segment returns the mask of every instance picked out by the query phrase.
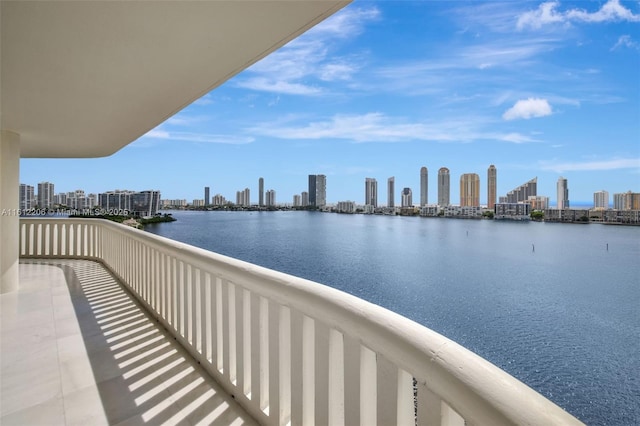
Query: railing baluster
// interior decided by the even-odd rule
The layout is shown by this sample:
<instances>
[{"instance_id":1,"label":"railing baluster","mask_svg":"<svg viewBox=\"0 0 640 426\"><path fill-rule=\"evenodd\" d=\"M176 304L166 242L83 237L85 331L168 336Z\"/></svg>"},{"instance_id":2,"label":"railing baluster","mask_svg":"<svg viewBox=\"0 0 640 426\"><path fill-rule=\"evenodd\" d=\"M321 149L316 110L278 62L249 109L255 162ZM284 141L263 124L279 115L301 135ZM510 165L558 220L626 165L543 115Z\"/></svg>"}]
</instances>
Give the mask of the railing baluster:
<instances>
[{"instance_id":1,"label":"railing baluster","mask_svg":"<svg viewBox=\"0 0 640 426\"><path fill-rule=\"evenodd\" d=\"M269 362L270 358L269 343L269 304L267 299L261 296L259 302L259 332L260 342L259 347L260 359L260 363L258 371L260 372L260 399L259 406L262 411L269 415L270 397L269 389L270 389L270 374Z\"/></svg>"},{"instance_id":2,"label":"railing baluster","mask_svg":"<svg viewBox=\"0 0 640 426\"><path fill-rule=\"evenodd\" d=\"M344 342L342 333L334 329L330 329L329 344L329 424L338 426L344 424Z\"/></svg>"},{"instance_id":3,"label":"railing baluster","mask_svg":"<svg viewBox=\"0 0 640 426\"><path fill-rule=\"evenodd\" d=\"M418 426L422 426L439 425L441 421L441 398L429 389L428 388L425 381L418 380L417 385L417 412Z\"/></svg>"},{"instance_id":4,"label":"railing baluster","mask_svg":"<svg viewBox=\"0 0 640 426\"><path fill-rule=\"evenodd\" d=\"M216 322L216 367L219 372L224 372L226 343L224 333L224 328L223 295L223 286L222 279L216 276L216 287L215 296L216 316L215 314Z\"/></svg>"},{"instance_id":5,"label":"railing baluster","mask_svg":"<svg viewBox=\"0 0 640 426\"><path fill-rule=\"evenodd\" d=\"M442 400L441 405L442 421L441 426L465 426L465 420L454 410L450 406L443 401Z\"/></svg>"},{"instance_id":6,"label":"railing baluster","mask_svg":"<svg viewBox=\"0 0 640 426\"><path fill-rule=\"evenodd\" d=\"M360 349L360 378L359 382L360 386L360 399L359 403L360 415L360 425L377 425L377 366L376 353L361 344Z\"/></svg>"},{"instance_id":7,"label":"railing baluster","mask_svg":"<svg viewBox=\"0 0 640 426\"><path fill-rule=\"evenodd\" d=\"M360 425L360 371L361 345L359 341L355 336L350 336L344 333L344 420L346 425Z\"/></svg>"},{"instance_id":8,"label":"railing baluster","mask_svg":"<svg viewBox=\"0 0 640 426\"><path fill-rule=\"evenodd\" d=\"M280 354L280 344L279 340L280 332L280 307L279 303L268 300L268 337L269 345L268 349L269 355L269 362L268 366L269 370L269 415L273 423L281 424L279 420L280 418L280 375L279 370L280 364L279 360Z\"/></svg>"},{"instance_id":9,"label":"railing baluster","mask_svg":"<svg viewBox=\"0 0 640 426\"><path fill-rule=\"evenodd\" d=\"M303 417L303 406L304 396L303 383L304 379L303 372L304 321L305 315L296 309L290 309L291 336L290 341L290 351L291 377L290 382L291 392L291 424L295 425L304 424Z\"/></svg>"},{"instance_id":10,"label":"railing baluster","mask_svg":"<svg viewBox=\"0 0 640 426\"><path fill-rule=\"evenodd\" d=\"M243 381L242 386L242 391L246 397L250 397L252 389L252 321L251 298L251 292L245 289L242 289L242 338L243 342L242 347L243 364L242 373Z\"/></svg>"},{"instance_id":11,"label":"railing baluster","mask_svg":"<svg viewBox=\"0 0 640 426\"><path fill-rule=\"evenodd\" d=\"M397 418L396 425L415 426L415 405L413 381L413 376L402 369L398 369L397 392Z\"/></svg>"},{"instance_id":12,"label":"railing baluster","mask_svg":"<svg viewBox=\"0 0 640 426\"><path fill-rule=\"evenodd\" d=\"M381 425L389 425L397 423L397 388L396 384L398 379L398 370L396 365L391 362L385 357L379 353L377 353L376 361L377 365L377 422Z\"/></svg>"},{"instance_id":13,"label":"railing baluster","mask_svg":"<svg viewBox=\"0 0 640 426\"><path fill-rule=\"evenodd\" d=\"M291 327L291 316L289 308L280 305L279 314L280 312L279 323L279 348L278 355L279 363L278 367L279 371L279 424L286 425L290 423L291 419Z\"/></svg>"},{"instance_id":14,"label":"railing baluster","mask_svg":"<svg viewBox=\"0 0 640 426\"><path fill-rule=\"evenodd\" d=\"M314 361L313 368L315 369L314 378L315 385L314 394L314 400L315 424L320 425L329 424L329 372L329 327L322 323L314 320L314 330L315 334L314 349Z\"/></svg>"},{"instance_id":15,"label":"railing baluster","mask_svg":"<svg viewBox=\"0 0 640 426\"><path fill-rule=\"evenodd\" d=\"M314 425L316 418L316 363L315 359L316 355L316 332L315 321L306 315L303 315L303 320L302 325L303 331L302 340L302 412L303 424L308 425Z\"/></svg>"}]
</instances>

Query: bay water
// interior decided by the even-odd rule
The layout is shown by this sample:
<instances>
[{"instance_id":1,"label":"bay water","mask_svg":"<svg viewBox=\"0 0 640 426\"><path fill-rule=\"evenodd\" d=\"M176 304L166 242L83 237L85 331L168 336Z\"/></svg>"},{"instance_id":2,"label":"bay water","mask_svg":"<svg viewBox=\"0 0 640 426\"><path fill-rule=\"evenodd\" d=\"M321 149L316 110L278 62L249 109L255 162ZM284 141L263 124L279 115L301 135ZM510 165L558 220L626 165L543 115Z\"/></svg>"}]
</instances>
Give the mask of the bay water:
<instances>
[{"instance_id":1,"label":"bay water","mask_svg":"<svg viewBox=\"0 0 640 426\"><path fill-rule=\"evenodd\" d=\"M259 265L331 286L401 314L458 342L521 380L589 425L640 425L640 227L593 224L565 224L365 215L345 215L304 211L242 212L173 211L176 222L145 226L146 231Z\"/></svg>"}]
</instances>

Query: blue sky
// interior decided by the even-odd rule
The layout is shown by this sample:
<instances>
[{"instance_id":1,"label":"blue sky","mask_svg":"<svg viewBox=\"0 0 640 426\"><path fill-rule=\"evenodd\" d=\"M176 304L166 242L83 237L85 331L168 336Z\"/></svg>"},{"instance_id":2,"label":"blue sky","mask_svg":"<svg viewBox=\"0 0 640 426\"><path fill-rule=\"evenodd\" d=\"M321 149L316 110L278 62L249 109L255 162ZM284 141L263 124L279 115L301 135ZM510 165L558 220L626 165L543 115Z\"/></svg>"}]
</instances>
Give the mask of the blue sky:
<instances>
[{"instance_id":1,"label":"blue sky","mask_svg":"<svg viewBox=\"0 0 640 426\"><path fill-rule=\"evenodd\" d=\"M211 196L218 193L235 202L235 191L250 187L253 201L257 201L258 178L265 178L265 189L275 189L277 202L292 202L292 196L306 190L308 174L327 174L327 202L353 200L363 204L365 177L378 179L380 205L386 204L386 178L395 176L397 201L402 187L410 187L419 203L419 172L422 165L429 169L429 203L437 202L437 171L441 166L451 169L451 203L459 203L459 178L462 173L479 173L481 181L481 204L486 202L486 170L491 163L497 167L499 196L537 175L539 195L547 195L555 205L557 177L567 177L571 202L592 202L595 190L640 192L640 1L517 2L409 1L357 1L219 87L114 155L98 159L21 159L21 182L34 185L41 181L53 181L57 193L80 189L96 193L116 189L160 189L163 198L203 199L203 186L211 186Z\"/></svg>"}]
</instances>

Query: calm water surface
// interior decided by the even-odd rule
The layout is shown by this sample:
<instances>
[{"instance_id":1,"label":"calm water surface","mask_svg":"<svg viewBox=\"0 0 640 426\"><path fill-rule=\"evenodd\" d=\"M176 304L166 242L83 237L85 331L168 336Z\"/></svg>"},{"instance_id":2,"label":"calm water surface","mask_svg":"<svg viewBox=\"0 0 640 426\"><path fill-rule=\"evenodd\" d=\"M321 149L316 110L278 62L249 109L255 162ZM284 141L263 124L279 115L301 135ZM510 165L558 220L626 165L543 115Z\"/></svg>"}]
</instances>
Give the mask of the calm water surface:
<instances>
[{"instance_id":1,"label":"calm water surface","mask_svg":"<svg viewBox=\"0 0 640 426\"><path fill-rule=\"evenodd\" d=\"M505 222L432 218L350 215L304 212L173 212L177 222L147 226L147 231L266 267L326 284L397 312L456 341L512 374L590 425L640 425L640 227Z\"/></svg>"}]
</instances>

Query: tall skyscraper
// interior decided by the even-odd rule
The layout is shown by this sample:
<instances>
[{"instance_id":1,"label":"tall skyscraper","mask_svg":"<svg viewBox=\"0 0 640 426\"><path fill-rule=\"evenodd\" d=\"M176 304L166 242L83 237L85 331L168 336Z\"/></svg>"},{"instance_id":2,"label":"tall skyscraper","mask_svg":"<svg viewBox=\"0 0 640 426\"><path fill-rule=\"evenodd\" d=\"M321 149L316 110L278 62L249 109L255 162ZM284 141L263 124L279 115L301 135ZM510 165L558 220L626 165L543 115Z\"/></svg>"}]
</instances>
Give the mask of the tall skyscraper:
<instances>
[{"instance_id":1,"label":"tall skyscraper","mask_svg":"<svg viewBox=\"0 0 640 426\"><path fill-rule=\"evenodd\" d=\"M324 207L326 204L326 175L316 175L316 206L320 207Z\"/></svg>"},{"instance_id":2,"label":"tall skyscraper","mask_svg":"<svg viewBox=\"0 0 640 426\"><path fill-rule=\"evenodd\" d=\"M375 178L365 178L365 205L372 205L373 207L377 207L377 182Z\"/></svg>"},{"instance_id":3,"label":"tall skyscraper","mask_svg":"<svg viewBox=\"0 0 640 426\"><path fill-rule=\"evenodd\" d=\"M35 194L33 186L24 184L19 184L19 209L26 210L34 208L35 204Z\"/></svg>"},{"instance_id":4,"label":"tall skyscraper","mask_svg":"<svg viewBox=\"0 0 640 426\"><path fill-rule=\"evenodd\" d=\"M460 182L460 206L467 207L480 206L479 198L480 200L480 181L479 176L475 173L469 173L461 175Z\"/></svg>"},{"instance_id":5,"label":"tall skyscraper","mask_svg":"<svg viewBox=\"0 0 640 426\"><path fill-rule=\"evenodd\" d=\"M496 202L497 194L497 170L494 165L490 165L487 172L487 207L493 210Z\"/></svg>"},{"instance_id":6,"label":"tall skyscraper","mask_svg":"<svg viewBox=\"0 0 640 426\"><path fill-rule=\"evenodd\" d=\"M449 169L445 167L441 167L438 172L438 206L448 206L450 203L450 176Z\"/></svg>"},{"instance_id":7,"label":"tall skyscraper","mask_svg":"<svg viewBox=\"0 0 640 426\"><path fill-rule=\"evenodd\" d=\"M259 206L262 207L264 206L264 180L261 176L259 179Z\"/></svg>"},{"instance_id":8,"label":"tall skyscraper","mask_svg":"<svg viewBox=\"0 0 640 426\"><path fill-rule=\"evenodd\" d=\"M512 190L507 193L507 203L517 203L524 202L528 200L530 196L537 196L537 176L529 181Z\"/></svg>"},{"instance_id":9,"label":"tall skyscraper","mask_svg":"<svg viewBox=\"0 0 640 426\"><path fill-rule=\"evenodd\" d=\"M401 206L404 207L411 207L413 206L412 197L412 191L410 188L406 187L402 189L401 196Z\"/></svg>"},{"instance_id":10,"label":"tall skyscraper","mask_svg":"<svg viewBox=\"0 0 640 426\"><path fill-rule=\"evenodd\" d=\"M387 206L390 207L394 207L395 205L394 199L395 187L395 177L390 177L389 179L388 177L387 198Z\"/></svg>"},{"instance_id":11,"label":"tall skyscraper","mask_svg":"<svg viewBox=\"0 0 640 426\"><path fill-rule=\"evenodd\" d=\"M275 207L276 205L276 195L275 190L271 189L266 192L266 206L269 207Z\"/></svg>"},{"instance_id":12,"label":"tall skyscraper","mask_svg":"<svg viewBox=\"0 0 640 426\"><path fill-rule=\"evenodd\" d=\"M569 193L567 179L560 177L557 182L557 209L567 209L570 207L569 198Z\"/></svg>"},{"instance_id":13,"label":"tall skyscraper","mask_svg":"<svg viewBox=\"0 0 640 426\"><path fill-rule=\"evenodd\" d=\"M316 201L317 175L309 175L308 184L308 188L309 200L308 205L311 206L316 206Z\"/></svg>"},{"instance_id":14,"label":"tall skyscraper","mask_svg":"<svg viewBox=\"0 0 640 426\"><path fill-rule=\"evenodd\" d=\"M614 209L619 210L640 210L640 193L634 193L631 191L624 193L614 193L613 200L614 198Z\"/></svg>"},{"instance_id":15,"label":"tall skyscraper","mask_svg":"<svg viewBox=\"0 0 640 426\"><path fill-rule=\"evenodd\" d=\"M204 205L206 206L210 204L211 203L210 194L210 187L206 186L204 188Z\"/></svg>"},{"instance_id":16,"label":"tall skyscraper","mask_svg":"<svg viewBox=\"0 0 640 426\"><path fill-rule=\"evenodd\" d=\"M602 190L603 191L598 191L594 193L594 209L605 210L609 208L609 195L608 191Z\"/></svg>"},{"instance_id":17,"label":"tall skyscraper","mask_svg":"<svg viewBox=\"0 0 640 426\"><path fill-rule=\"evenodd\" d=\"M301 206L304 207L308 207L310 204L309 197L309 193L305 191L304 190L301 194Z\"/></svg>"},{"instance_id":18,"label":"tall skyscraper","mask_svg":"<svg viewBox=\"0 0 640 426\"><path fill-rule=\"evenodd\" d=\"M38 208L43 209L49 208L53 207L54 188L54 184L49 182L42 182L38 183L37 204Z\"/></svg>"},{"instance_id":19,"label":"tall skyscraper","mask_svg":"<svg viewBox=\"0 0 640 426\"><path fill-rule=\"evenodd\" d=\"M426 206L428 203L428 171L427 167L422 167L420 170L420 206Z\"/></svg>"}]
</instances>

